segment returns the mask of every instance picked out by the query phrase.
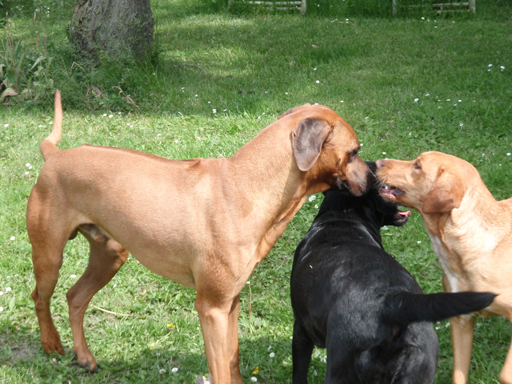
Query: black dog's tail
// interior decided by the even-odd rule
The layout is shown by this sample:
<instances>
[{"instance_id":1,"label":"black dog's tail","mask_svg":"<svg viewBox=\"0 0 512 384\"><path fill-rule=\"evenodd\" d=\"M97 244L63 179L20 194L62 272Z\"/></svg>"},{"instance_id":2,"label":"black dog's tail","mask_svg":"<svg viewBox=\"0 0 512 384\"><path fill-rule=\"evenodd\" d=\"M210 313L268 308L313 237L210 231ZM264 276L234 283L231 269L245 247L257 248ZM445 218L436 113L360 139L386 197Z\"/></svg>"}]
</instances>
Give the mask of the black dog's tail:
<instances>
[{"instance_id":1,"label":"black dog's tail","mask_svg":"<svg viewBox=\"0 0 512 384\"><path fill-rule=\"evenodd\" d=\"M489 306L497 295L489 292L466 292L450 293L418 294L402 291L390 292L386 294L384 309L384 321L393 324L406 325L413 322L422 321L436 322L447 318L475 312L483 309Z\"/></svg>"}]
</instances>

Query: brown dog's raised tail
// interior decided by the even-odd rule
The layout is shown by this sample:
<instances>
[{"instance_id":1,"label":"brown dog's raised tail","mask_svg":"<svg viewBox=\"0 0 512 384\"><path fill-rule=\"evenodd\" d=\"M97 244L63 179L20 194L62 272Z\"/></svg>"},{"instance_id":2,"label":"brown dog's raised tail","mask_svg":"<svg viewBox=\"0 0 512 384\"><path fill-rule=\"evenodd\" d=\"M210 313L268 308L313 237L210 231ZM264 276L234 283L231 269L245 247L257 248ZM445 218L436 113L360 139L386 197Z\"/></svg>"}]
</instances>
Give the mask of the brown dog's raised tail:
<instances>
[{"instance_id":1,"label":"brown dog's raised tail","mask_svg":"<svg viewBox=\"0 0 512 384\"><path fill-rule=\"evenodd\" d=\"M45 161L53 154L59 151L56 145L61 139L62 133L62 124L63 116L60 91L56 90L55 96L55 100L54 104L55 112L53 127L52 132L47 138L40 143L40 150L43 157Z\"/></svg>"}]
</instances>

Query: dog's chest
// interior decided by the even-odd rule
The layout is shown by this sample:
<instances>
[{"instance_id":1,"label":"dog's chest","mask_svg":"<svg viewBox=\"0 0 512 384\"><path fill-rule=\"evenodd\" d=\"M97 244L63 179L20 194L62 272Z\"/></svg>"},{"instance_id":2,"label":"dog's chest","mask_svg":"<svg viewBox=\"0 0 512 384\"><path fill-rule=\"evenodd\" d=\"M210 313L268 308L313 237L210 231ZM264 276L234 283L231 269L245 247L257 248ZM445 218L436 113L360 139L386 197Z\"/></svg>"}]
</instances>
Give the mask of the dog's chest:
<instances>
[{"instance_id":1,"label":"dog's chest","mask_svg":"<svg viewBox=\"0 0 512 384\"><path fill-rule=\"evenodd\" d=\"M450 286L450 292L459 292L459 281L460 277L458 272L452 266L452 256L441 242L440 238L429 233L428 232L434 252L438 258L444 273Z\"/></svg>"}]
</instances>

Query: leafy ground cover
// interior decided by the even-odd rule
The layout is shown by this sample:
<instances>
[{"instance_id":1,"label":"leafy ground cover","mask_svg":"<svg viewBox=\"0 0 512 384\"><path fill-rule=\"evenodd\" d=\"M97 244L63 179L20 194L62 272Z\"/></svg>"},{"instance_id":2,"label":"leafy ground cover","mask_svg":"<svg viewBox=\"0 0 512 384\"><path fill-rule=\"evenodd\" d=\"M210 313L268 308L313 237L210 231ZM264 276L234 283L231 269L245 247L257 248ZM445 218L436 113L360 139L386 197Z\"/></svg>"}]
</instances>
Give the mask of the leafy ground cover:
<instances>
[{"instance_id":1,"label":"leafy ground cover","mask_svg":"<svg viewBox=\"0 0 512 384\"><path fill-rule=\"evenodd\" d=\"M464 158L476 166L493 195L499 199L512 196L512 130L512 5L501 1L479 2L476 16L439 17L431 13L384 17L340 9L328 10L329 1L310 2L308 15L249 12L237 14L225 11L225 4L196 0L153 0L152 6L156 24L154 56L145 63L119 64L104 58L99 66L92 67L74 61L65 35L75 2L71 0L21 1L10 8L10 22L1 31L0 64L5 64L9 38L20 44L17 51L28 56L22 66L24 95L5 99L0 112L0 383L92 382L96 383L159 382L192 383L197 375L208 373L198 318L193 305L195 292L151 273L131 258L111 282L94 297L84 320L88 342L102 368L96 375L86 374L69 353L65 357L44 355L40 346L38 326L30 294L34 281L24 216L28 195L43 163L37 145L51 131L53 90L61 88L65 113L62 149L85 143L126 147L174 159L229 156L288 108L308 102L324 104L334 109L354 127L363 146L361 156L366 160L386 158L412 159L425 150L438 150ZM304 205L268 257L258 266L242 293L240 312L240 341L241 369L245 382L254 377L261 383L285 383L291 381L291 341L293 317L289 299L289 277L294 249L308 228L322 199L320 194ZM413 274L426 292L440 291L441 271L417 212L405 228L384 230L385 247ZM501 318L478 320L469 382L495 384L510 343L512 325ZM67 244L60 280L52 304L53 317L68 353L72 345L65 295L87 265L87 243L79 237ZM448 323L435 324L441 347L437 383L448 383L451 377L452 357ZM36 6L42 8L49 54L41 61L33 30L33 13ZM316 350L310 371L311 383L322 383L325 370L325 352Z\"/></svg>"}]
</instances>

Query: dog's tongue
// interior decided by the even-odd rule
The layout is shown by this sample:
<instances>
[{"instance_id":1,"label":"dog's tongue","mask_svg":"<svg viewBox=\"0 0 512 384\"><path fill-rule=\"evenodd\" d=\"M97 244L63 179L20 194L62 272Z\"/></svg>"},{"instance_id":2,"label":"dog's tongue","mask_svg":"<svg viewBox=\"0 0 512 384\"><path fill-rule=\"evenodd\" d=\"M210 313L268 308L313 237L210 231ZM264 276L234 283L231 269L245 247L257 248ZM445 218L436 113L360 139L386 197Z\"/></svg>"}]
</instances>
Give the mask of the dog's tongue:
<instances>
[{"instance_id":1,"label":"dog's tongue","mask_svg":"<svg viewBox=\"0 0 512 384\"><path fill-rule=\"evenodd\" d=\"M400 211L399 209L398 213L400 216L405 217L409 217L411 216L411 212L409 211Z\"/></svg>"}]
</instances>

